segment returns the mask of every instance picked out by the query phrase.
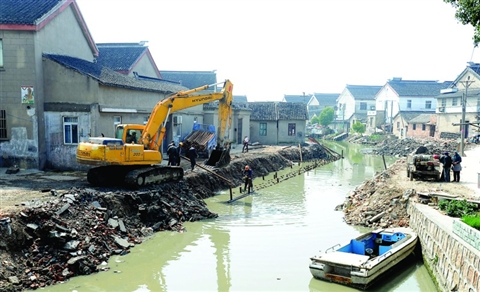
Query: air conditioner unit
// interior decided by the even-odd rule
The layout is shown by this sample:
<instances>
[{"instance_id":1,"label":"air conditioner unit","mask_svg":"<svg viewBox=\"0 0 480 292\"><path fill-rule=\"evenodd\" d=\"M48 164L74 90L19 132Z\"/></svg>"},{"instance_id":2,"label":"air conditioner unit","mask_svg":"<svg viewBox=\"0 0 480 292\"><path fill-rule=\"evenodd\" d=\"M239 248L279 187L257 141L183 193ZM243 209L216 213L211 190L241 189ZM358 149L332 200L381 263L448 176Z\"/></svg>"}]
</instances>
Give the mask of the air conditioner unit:
<instances>
[{"instance_id":1,"label":"air conditioner unit","mask_svg":"<svg viewBox=\"0 0 480 292\"><path fill-rule=\"evenodd\" d=\"M439 107L438 110L440 112L444 112L445 111L445 107Z\"/></svg>"},{"instance_id":2,"label":"air conditioner unit","mask_svg":"<svg viewBox=\"0 0 480 292\"><path fill-rule=\"evenodd\" d=\"M174 125L177 125L182 124L182 116L175 116L174 115L173 120Z\"/></svg>"}]
</instances>

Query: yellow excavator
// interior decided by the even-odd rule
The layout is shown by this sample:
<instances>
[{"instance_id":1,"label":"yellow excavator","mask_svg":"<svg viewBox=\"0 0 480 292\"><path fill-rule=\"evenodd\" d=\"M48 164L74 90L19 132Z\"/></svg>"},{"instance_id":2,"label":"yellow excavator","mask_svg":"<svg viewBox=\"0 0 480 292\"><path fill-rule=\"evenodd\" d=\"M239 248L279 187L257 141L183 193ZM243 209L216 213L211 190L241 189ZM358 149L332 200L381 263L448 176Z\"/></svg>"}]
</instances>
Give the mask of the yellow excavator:
<instances>
[{"instance_id":1,"label":"yellow excavator","mask_svg":"<svg viewBox=\"0 0 480 292\"><path fill-rule=\"evenodd\" d=\"M207 165L221 167L230 163L230 146L228 136L232 122L232 96L233 84L227 79L223 84L223 89L219 92L208 92L203 94L200 92L222 83L218 83L178 92L158 102L155 106L146 125L130 124L120 124L116 126L115 138L101 137L90 137L88 141L79 143L77 148L76 159L78 163L95 167L89 169L87 176L88 182L93 185L106 185L124 183L131 186L137 187L182 179L184 172L182 167L160 165L162 161L161 144L164 139L166 131L166 124L170 115L176 111L215 101L219 101L219 108L217 138L217 146L208 159Z\"/></svg>"}]
</instances>

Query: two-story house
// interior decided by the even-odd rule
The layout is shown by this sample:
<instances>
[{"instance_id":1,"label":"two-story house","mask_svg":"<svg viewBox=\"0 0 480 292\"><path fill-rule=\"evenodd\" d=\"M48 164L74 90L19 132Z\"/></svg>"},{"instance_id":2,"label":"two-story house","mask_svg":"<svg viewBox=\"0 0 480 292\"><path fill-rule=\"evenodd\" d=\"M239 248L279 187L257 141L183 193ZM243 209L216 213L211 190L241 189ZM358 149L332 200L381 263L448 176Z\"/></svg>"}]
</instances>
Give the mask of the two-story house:
<instances>
[{"instance_id":1,"label":"two-story house","mask_svg":"<svg viewBox=\"0 0 480 292\"><path fill-rule=\"evenodd\" d=\"M397 128L394 124L394 118L401 112L418 112L418 114L424 114L435 113L436 105L436 97L442 89L446 88L452 83L449 81L441 82L437 81L421 80L403 80L397 77L387 81L375 97L376 103L375 107L376 109L374 127L379 127L389 133L393 133L399 136L405 136L408 130L408 125L403 123Z\"/></svg>"},{"instance_id":2,"label":"two-story house","mask_svg":"<svg viewBox=\"0 0 480 292\"><path fill-rule=\"evenodd\" d=\"M478 128L480 117L480 64L476 63L469 63L466 67L446 89L442 90L440 94L436 96L437 102L436 115L437 113L437 132L436 137L445 138L461 138L461 127L463 116L465 116L465 138L471 136L480 132Z\"/></svg>"},{"instance_id":3,"label":"two-story house","mask_svg":"<svg viewBox=\"0 0 480 292\"><path fill-rule=\"evenodd\" d=\"M375 96L381 88L381 86L367 85L347 85L337 99L337 107L335 121L335 127L341 131L348 132L351 126L357 121L367 124L367 129L371 122L373 121L367 120L368 113L375 110Z\"/></svg>"}]
</instances>

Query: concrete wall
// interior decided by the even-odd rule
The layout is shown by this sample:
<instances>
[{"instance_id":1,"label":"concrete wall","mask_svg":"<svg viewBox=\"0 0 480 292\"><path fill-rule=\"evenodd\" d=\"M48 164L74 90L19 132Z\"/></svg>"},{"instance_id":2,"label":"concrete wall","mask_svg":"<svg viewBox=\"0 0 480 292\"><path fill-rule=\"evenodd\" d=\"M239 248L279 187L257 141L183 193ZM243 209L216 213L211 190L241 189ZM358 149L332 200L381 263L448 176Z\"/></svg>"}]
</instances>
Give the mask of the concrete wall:
<instances>
[{"instance_id":1,"label":"concrete wall","mask_svg":"<svg viewBox=\"0 0 480 292\"><path fill-rule=\"evenodd\" d=\"M432 272L440 291L457 291L461 292L480 291L480 283L479 279L480 267L480 251L464 240L466 239L472 241L476 238L480 243L480 236L471 236L478 232L466 226L462 222L463 228L453 227L459 224L459 219L443 215L437 210L429 206L415 203L410 203L408 207L408 212L410 216L410 227L418 233L422 248L422 252L425 263Z\"/></svg>"},{"instance_id":2,"label":"concrete wall","mask_svg":"<svg viewBox=\"0 0 480 292\"><path fill-rule=\"evenodd\" d=\"M251 120L250 123L250 139L251 143L259 142L260 144L267 145L277 145L278 142L277 123L276 121L267 121ZM260 123L266 123L267 125L267 135L265 136L260 136Z\"/></svg>"}]
</instances>

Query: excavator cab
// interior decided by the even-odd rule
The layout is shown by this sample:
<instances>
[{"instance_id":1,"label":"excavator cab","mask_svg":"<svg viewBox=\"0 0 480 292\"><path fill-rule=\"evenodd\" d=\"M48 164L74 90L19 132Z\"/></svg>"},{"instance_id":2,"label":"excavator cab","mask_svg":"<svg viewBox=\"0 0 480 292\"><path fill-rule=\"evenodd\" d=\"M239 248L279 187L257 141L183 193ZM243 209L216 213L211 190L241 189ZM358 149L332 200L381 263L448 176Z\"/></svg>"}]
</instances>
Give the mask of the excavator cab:
<instances>
[{"instance_id":1,"label":"excavator cab","mask_svg":"<svg viewBox=\"0 0 480 292\"><path fill-rule=\"evenodd\" d=\"M206 165L214 166L217 167L221 167L225 166L229 164L231 159L230 154L230 145L226 145L225 147L218 146L214 149L210 155L209 159L207 160Z\"/></svg>"}]
</instances>

